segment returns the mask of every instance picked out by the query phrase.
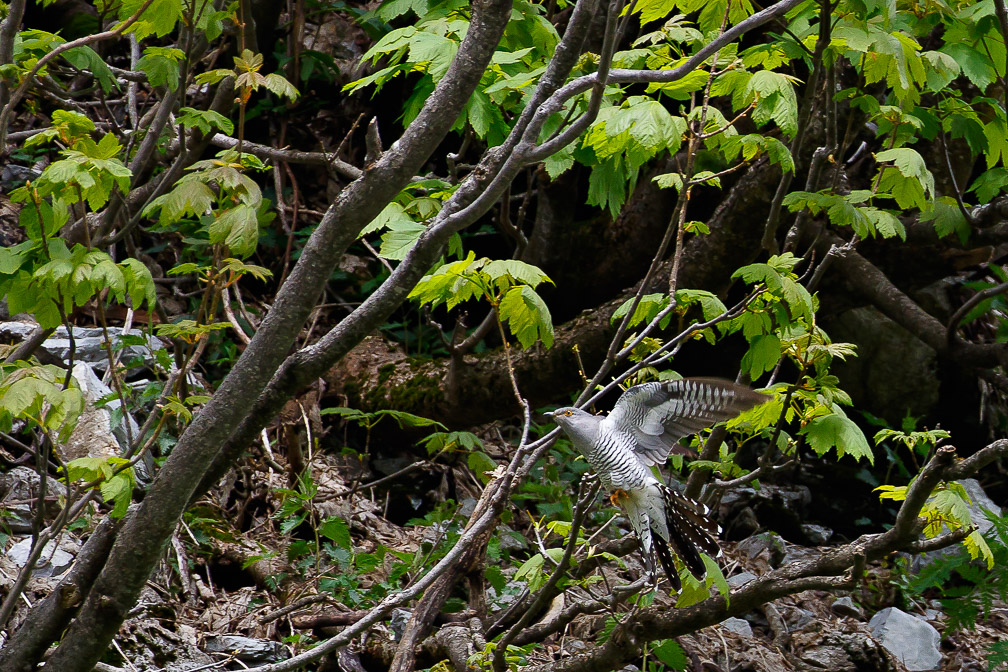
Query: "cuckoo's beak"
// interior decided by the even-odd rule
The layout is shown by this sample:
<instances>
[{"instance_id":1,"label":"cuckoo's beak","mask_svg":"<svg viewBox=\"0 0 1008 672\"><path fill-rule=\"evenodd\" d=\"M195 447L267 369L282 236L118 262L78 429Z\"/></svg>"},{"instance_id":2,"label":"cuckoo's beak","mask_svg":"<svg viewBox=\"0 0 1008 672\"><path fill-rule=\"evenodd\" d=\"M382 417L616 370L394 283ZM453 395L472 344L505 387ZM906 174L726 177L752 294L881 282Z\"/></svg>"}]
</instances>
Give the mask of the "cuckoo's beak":
<instances>
[{"instance_id":1,"label":"cuckoo's beak","mask_svg":"<svg viewBox=\"0 0 1008 672\"><path fill-rule=\"evenodd\" d=\"M543 413L543 415L549 418L553 419L555 415L555 411L548 411Z\"/></svg>"}]
</instances>

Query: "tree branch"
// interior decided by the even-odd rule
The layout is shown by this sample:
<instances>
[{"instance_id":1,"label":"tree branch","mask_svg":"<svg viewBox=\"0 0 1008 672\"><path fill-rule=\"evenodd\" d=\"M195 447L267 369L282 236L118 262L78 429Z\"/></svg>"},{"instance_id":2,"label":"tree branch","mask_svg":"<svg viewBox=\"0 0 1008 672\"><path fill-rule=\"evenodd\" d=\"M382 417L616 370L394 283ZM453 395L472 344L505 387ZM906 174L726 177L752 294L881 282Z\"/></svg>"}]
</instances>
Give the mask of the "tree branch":
<instances>
[{"instance_id":1,"label":"tree branch","mask_svg":"<svg viewBox=\"0 0 1008 672\"><path fill-rule=\"evenodd\" d=\"M910 487L892 528L884 533L863 535L850 543L828 550L816 558L792 563L772 571L730 594L730 600L718 595L685 609L666 610L660 607L649 607L630 616L615 628L606 643L592 650L553 663L526 668L526 672L603 672L621 667L627 661L636 657L645 642L681 636L720 622L728 617L741 615L775 599L807 590L833 590L850 586L865 562L878 559L899 550L911 547L917 543L912 534L921 508L939 481L969 474L952 466L955 450L946 446L927 464ZM970 464L978 469L989 460L1008 455L1008 441L997 441L979 452L986 456Z\"/></svg>"}]
</instances>

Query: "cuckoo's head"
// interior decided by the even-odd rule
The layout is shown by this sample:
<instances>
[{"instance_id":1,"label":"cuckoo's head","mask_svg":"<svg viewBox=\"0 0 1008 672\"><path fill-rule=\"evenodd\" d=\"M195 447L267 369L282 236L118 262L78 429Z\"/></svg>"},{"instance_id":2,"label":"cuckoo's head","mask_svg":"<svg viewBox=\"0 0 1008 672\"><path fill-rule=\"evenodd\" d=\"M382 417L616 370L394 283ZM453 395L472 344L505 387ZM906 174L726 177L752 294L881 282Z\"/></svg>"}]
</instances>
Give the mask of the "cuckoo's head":
<instances>
[{"instance_id":1,"label":"cuckoo's head","mask_svg":"<svg viewBox=\"0 0 1008 672\"><path fill-rule=\"evenodd\" d=\"M581 409L570 407L561 407L552 412L546 412L546 416L552 418L571 438L581 438L591 441L597 436L598 425L602 418L591 414Z\"/></svg>"}]
</instances>

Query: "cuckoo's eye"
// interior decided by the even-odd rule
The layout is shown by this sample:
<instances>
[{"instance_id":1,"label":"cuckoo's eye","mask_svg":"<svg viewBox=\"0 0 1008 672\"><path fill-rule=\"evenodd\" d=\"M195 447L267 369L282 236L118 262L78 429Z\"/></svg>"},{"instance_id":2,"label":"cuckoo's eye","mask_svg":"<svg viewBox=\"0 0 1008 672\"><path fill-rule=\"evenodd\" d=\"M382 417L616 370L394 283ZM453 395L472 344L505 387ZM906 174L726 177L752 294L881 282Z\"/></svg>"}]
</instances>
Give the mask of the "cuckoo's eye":
<instances>
[{"instance_id":1,"label":"cuckoo's eye","mask_svg":"<svg viewBox=\"0 0 1008 672\"><path fill-rule=\"evenodd\" d=\"M570 416L572 415L572 411L568 409L569 410L564 411L564 415L569 417Z\"/></svg>"}]
</instances>

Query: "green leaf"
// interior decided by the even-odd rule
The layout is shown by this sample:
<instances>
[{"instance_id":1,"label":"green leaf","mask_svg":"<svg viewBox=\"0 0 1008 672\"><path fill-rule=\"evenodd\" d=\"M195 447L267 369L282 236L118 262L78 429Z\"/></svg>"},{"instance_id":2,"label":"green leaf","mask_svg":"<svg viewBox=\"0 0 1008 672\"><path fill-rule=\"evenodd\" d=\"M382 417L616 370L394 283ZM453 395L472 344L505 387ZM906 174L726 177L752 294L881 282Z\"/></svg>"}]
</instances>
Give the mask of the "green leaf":
<instances>
[{"instance_id":1,"label":"green leaf","mask_svg":"<svg viewBox=\"0 0 1008 672\"><path fill-rule=\"evenodd\" d=\"M757 335L750 343L750 347L742 359L741 366L742 370L748 373L753 380L757 379L765 372L773 369L781 357L781 346L780 339L774 334Z\"/></svg>"},{"instance_id":2,"label":"green leaf","mask_svg":"<svg viewBox=\"0 0 1008 672\"><path fill-rule=\"evenodd\" d=\"M77 68L91 74L98 80L99 84L106 93L118 90L119 86L114 75L109 67L99 55L89 46L78 46L63 52L62 57Z\"/></svg>"},{"instance_id":3,"label":"green leaf","mask_svg":"<svg viewBox=\"0 0 1008 672\"><path fill-rule=\"evenodd\" d=\"M907 209L914 207L924 209L928 200L934 197L934 178L919 153L912 149L904 147L882 151L876 154L876 159L881 162L893 162L897 170L882 168L879 189L892 194L901 208Z\"/></svg>"},{"instance_id":4,"label":"green leaf","mask_svg":"<svg viewBox=\"0 0 1008 672\"><path fill-rule=\"evenodd\" d=\"M980 175L967 190L969 192L975 192L980 203L988 203L1008 187L1008 168L999 166L994 168L989 169Z\"/></svg>"},{"instance_id":5,"label":"green leaf","mask_svg":"<svg viewBox=\"0 0 1008 672\"><path fill-rule=\"evenodd\" d=\"M484 286L476 272L486 261L486 259L476 260L474 253L470 251L465 259L443 265L432 273L427 275L413 288L408 297L417 300L421 305L428 304L435 306L441 303L447 303L449 309L478 295L485 295L489 288Z\"/></svg>"},{"instance_id":6,"label":"green leaf","mask_svg":"<svg viewBox=\"0 0 1008 672\"><path fill-rule=\"evenodd\" d=\"M538 338L547 349L552 346L554 336L551 316L546 305L532 287L524 284L510 289L501 301L498 310L501 319L507 323L510 330L521 344L523 348L530 348Z\"/></svg>"},{"instance_id":7,"label":"green leaf","mask_svg":"<svg viewBox=\"0 0 1008 672\"><path fill-rule=\"evenodd\" d=\"M755 101L756 105L751 116L759 126L773 120L787 136L793 136L797 131L797 100L793 84L794 79L787 75L767 70L760 70L752 75L745 90L745 102Z\"/></svg>"},{"instance_id":8,"label":"green leaf","mask_svg":"<svg viewBox=\"0 0 1008 672\"><path fill-rule=\"evenodd\" d=\"M838 458L842 458L845 454L849 454L858 460L865 456L870 464L874 464L874 455L862 431L854 422L841 413L833 412L828 414L815 418L802 428L799 433L804 434L810 446L816 454L822 456L832 448L836 448Z\"/></svg>"},{"instance_id":9,"label":"green leaf","mask_svg":"<svg viewBox=\"0 0 1008 672\"><path fill-rule=\"evenodd\" d=\"M181 107L177 119L178 123L189 129L197 128L205 135L210 135L213 129L219 129L229 136L234 130L234 125L227 117L213 110L200 110L190 107Z\"/></svg>"},{"instance_id":10,"label":"green leaf","mask_svg":"<svg viewBox=\"0 0 1008 672\"><path fill-rule=\"evenodd\" d=\"M182 18L182 0L153 0L152 4L144 10L140 19L126 29L125 33L135 33L137 38L141 40L153 34L160 38L166 35L174 30L177 22ZM118 16L120 20L125 20L138 11L144 5L144 0L123 0L119 6Z\"/></svg>"},{"instance_id":11,"label":"green leaf","mask_svg":"<svg viewBox=\"0 0 1008 672\"><path fill-rule=\"evenodd\" d=\"M521 283L535 287L543 282L554 283L547 275L536 266L517 260L493 260L483 266L481 270L500 286L506 286L500 282L507 279L507 284Z\"/></svg>"},{"instance_id":12,"label":"green leaf","mask_svg":"<svg viewBox=\"0 0 1008 672\"><path fill-rule=\"evenodd\" d=\"M154 46L145 47L144 54L137 63L137 68L146 73L149 83L155 86L165 85L169 90L173 91L177 89L179 82L179 62L185 54L179 49Z\"/></svg>"},{"instance_id":13,"label":"green leaf","mask_svg":"<svg viewBox=\"0 0 1008 672\"><path fill-rule=\"evenodd\" d=\"M488 482L489 478L486 474L495 470L497 465L490 457L481 451L473 451L468 455L467 462L468 466L484 484Z\"/></svg>"},{"instance_id":14,"label":"green leaf","mask_svg":"<svg viewBox=\"0 0 1008 672\"><path fill-rule=\"evenodd\" d=\"M667 295L659 293L655 293L642 296L627 326L631 328L643 323L650 323L669 303ZM629 298L615 310L610 320L613 325L626 316L635 299Z\"/></svg>"},{"instance_id":15,"label":"green leaf","mask_svg":"<svg viewBox=\"0 0 1008 672\"><path fill-rule=\"evenodd\" d=\"M410 427L416 428L425 427L437 427L443 430L448 429L441 423L432 419L402 411L387 409L381 409L372 414L377 419L388 417L394 419L401 428Z\"/></svg>"},{"instance_id":16,"label":"green leaf","mask_svg":"<svg viewBox=\"0 0 1008 672\"><path fill-rule=\"evenodd\" d=\"M255 209L248 204L240 204L225 211L210 223L209 230L210 242L217 244L223 243L236 255L246 257L254 252L258 241L258 221Z\"/></svg>"},{"instance_id":17,"label":"green leaf","mask_svg":"<svg viewBox=\"0 0 1008 672\"><path fill-rule=\"evenodd\" d=\"M655 641L651 646L651 651L658 660L669 669L679 671L688 669L689 660L683 648L673 639Z\"/></svg>"},{"instance_id":18,"label":"green leaf","mask_svg":"<svg viewBox=\"0 0 1008 672\"><path fill-rule=\"evenodd\" d=\"M284 77L276 73L272 73L265 76L262 81L262 85L270 91L279 97L286 97L292 101L298 99L299 93L295 87Z\"/></svg>"},{"instance_id":19,"label":"green leaf","mask_svg":"<svg viewBox=\"0 0 1008 672\"><path fill-rule=\"evenodd\" d=\"M349 527L343 519L337 516L328 516L318 528L320 534L334 543L338 546L347 550L353 551Z\"/></svg>"},{"instance_id":20,"label":"green leaf","mask_svg":"<svg viewBox=\"0 0 1008 672\"><path fill-rule=\"evenodd\" d=\"M404 259L409 251L413 248L420 236L427 227L408 219L391 221L387 222L388 231L383 235L379 253L383 258L400 261Z\"/></svg>"}]
</instances>

